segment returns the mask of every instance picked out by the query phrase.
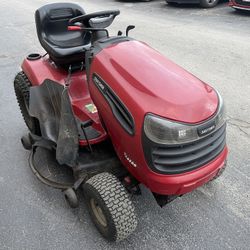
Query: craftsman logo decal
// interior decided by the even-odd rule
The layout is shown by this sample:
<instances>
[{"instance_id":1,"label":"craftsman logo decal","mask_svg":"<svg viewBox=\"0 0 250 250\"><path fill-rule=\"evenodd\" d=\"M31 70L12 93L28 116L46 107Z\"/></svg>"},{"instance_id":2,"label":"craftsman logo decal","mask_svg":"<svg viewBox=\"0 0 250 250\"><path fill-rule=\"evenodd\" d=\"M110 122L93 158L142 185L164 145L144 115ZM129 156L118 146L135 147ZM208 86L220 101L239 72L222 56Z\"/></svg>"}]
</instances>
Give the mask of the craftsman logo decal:
<instances>
[{"instance_id":1,"label":"craftsman logo decal","mask_svg":"<svg viewBox=\"0 0 250 250\"><path fill-rule=\"evenodd\" d=\"M203 136L208 134L214 130L216 126L214 122L212 124L206 125L199 128L198 127L198 132L199 136Z\"/></svg>"},{"instance_id":2,"label":"craftsman logo decal","mask_svg":"<svg viewBox=\"0 0 250 250\"><path fill-rule=\"evenodd\" d=\"M106 87L102 84L101 80L98 79L96 75L93 76L93 82L94 80L95 84L97 84L101 90L104 90L105 88Z\"/></svg>"},{"instance_id":3,"label":"craftsman logo decal","mask_svg":"<svg viewBox=\"0 0 250 250\"><path fill-rule=\"evenodd\" d=\"M85 105L85 107L89 112L93 114L93 113L97 113L97 109L95 105L92 103Z\"/></svg>"}]
</instances>

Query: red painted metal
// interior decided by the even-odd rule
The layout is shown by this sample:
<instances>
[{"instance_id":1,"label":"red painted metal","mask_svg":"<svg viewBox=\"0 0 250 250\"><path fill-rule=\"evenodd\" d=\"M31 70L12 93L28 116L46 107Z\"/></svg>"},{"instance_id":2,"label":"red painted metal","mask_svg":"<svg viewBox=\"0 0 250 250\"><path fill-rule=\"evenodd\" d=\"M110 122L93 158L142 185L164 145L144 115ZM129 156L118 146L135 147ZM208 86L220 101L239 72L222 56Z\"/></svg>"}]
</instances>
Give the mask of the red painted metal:
<instances>
[{"instance_id":1,"label":"red painted metal","mask_svg":"<svg viewBox=\"0 0 250 250\"><path fill-rule=\"evenodd\" d=\"M233 8L243 10L248 10L249 12L250 8L249 1L248 3L247 1L245 5L243 1L242 4L237 3L235 0L230 0L229 2L229 6Z\"/></svg>"},{"instance_id":2,"label":"red painted metal","mask_svg":"<svg viewBox=\"0 0 250 250\"><path fill-rule=\"evenodd\" d=\"M86 71L77 71L71 75L71 82L69 90L70 95L73 109L75 115L82 121L93 120L93 127L102 134L97 138L88 141L92 144L95 144L107 139L107 133L103 128L100 122L98 112L93 113L89 111L85 106L89 104L94 104L90 96L87 84L86 75ZM25 59L22 65L22 69L25 73L33 86L37 86L43 83L44 80L49 79L64 85L68 75L68 72L61 68L59 68L47 57L43 57L37 60L29 60ZM82 147L88 144L85 140L80 140L79 143Z\"/></svg>"},{"instance_id":3,"label":"red painted metal","mask_svg":"<svg viewBox=\"0 0 250 250\"><path fill-rule=\"evenodd\" d=\"M109 105L94 84L91 78L87 85L86 73L78 71L71 76L70 94L75 115L83 121L90 119L94 121L94 127L102 133L101 139L90 143L96 143L107 138L108 134L122 163L137 180L145 185L152 191L159 194L178 195L189 192L213 178L225 163L227 148L213 161L197 169L187 173L172 175L166 175L155 173L148 167L144 156L141 137L142 133L144 118L147 113L153 113L168 119L192 124L201 122L214 115L218 106L218 97L213 88L204 83L145 44L137 41L129 41L111 45L100 52L93 58L90 74L96 73L109 85L131 113L135 122L135 133L132 137L125 131L114 117ZM57 67L49 58L45 57L34 61L24 60L22 68L34 86L41 84L46 79L50 79L64 85L68 73L62 69ZM93 102L98 108L98 113L89 113L85 108L86 104ZM100 123L99 115L100 115L108 132L106 133ZM136 165L132 165L127 159L130 158ZM80 142L81 146L87 142Z\"/></svg>"},{"instance_id":4,"label":"red painted metal","mask_svg":"<svg viewBox=\"0 0 250 250\"><path fill-rule=\"evenodd\" d=\"M143 43L136 41L130 41L116 44L104 49L94 57L91 67L91 74L96 73L108 84L128 109L131 113L135 121L135 132L134 136L129 135L120 125L117 120L113 118L112 112L108 104L91 79L89 86L91 96L101 115L118 156L123 164L135 178L145 185L153 192L164 194L182 194L188 192L209 180L222 166L227 154L227 149L224 150L217 159L203 167L191 172L180 175L164 175L158 174L150 170L145 160L141 140L144 118L147 113L153 113L166 118L187 123L198 123L203 121L214 115L218 106L218 98L216 93L213 88L198 79L186 71ZM125 154L136 164L136 168L126 159Z\"/></svg>"},{"instance_id":5,"label":"red painted metal","mask_svg":"<svg viewBox=\"0 0 250 250\"><path fill-rule=\"evenodd\" d=\"M125 104L133 113L137 121L137 114L141 118L145 113L150 112L166 118L187 123L198 123L207 119L215 113L218 105L218 100L217 95L213 88L203 82L179 66L167 59L159 53L143 43L136 41L130 41L113 45L103 50L94 58L92 70L98 73L109 85ZM137 124L142 124L140 120Z\"/></svg>"},{"instance_id":6,"label":"red painted metal","mask_svg":"<svg viewBox=\"0 0 250 250\"><path fill-rule=\"evenodd\" d=\"M68 26L68 30L71 31L78 31L83 29L79 26Z\"/></svg>"}]
</instances>

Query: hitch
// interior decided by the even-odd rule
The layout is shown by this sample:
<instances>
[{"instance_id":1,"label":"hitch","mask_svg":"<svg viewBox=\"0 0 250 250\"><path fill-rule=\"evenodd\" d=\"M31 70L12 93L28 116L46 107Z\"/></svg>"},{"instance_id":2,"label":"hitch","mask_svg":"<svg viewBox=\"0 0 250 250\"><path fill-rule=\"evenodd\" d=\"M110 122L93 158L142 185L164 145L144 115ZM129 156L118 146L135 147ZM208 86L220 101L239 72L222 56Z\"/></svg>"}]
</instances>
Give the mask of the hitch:
<instances>
[{"instance_id":1,"label":"hitch","mask_svg":"<svg viewBox=\"0 0 250 250\"><path fill-rule=\"evenodd\" d=\"M134 29L136 27L133 25L129 25L126 29L126 36L128 36L130 30Z\"/></svg>"},{"instance_id":2,"label":"hitch","mask_svg":"<svg viewBox=\"0 0 250 250\"><path fill-rule=\"evenodd\" d=\"M128 175L123 178L122 183L124 185L128 192L134 195L141 195L141 190L139 186L139 182L136 179L129 175Z\"/></svg>"},{"instance_id":3,"label":"hitch","mask_svg":"<svg viewBox=\"0 0 250 250\"><path fill-rule=\"evenodd\" d=\"M165 206L167 204L171 202L177 198L181 196L175 195L164 195L153 193L155 199L157 203L161 208Z\"/></svg>"}]
</instances>

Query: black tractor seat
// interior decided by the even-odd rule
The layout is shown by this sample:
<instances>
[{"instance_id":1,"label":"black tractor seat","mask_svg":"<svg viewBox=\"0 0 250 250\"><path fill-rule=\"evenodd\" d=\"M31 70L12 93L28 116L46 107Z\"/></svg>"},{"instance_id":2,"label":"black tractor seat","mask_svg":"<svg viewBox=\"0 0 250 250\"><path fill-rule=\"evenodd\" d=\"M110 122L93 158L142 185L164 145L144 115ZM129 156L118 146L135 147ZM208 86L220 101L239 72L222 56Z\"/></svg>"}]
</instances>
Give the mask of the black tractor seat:
<instances>
[{"instance_id":1,"label":"black tractor seat","mask_svg":"<svg viewBox=\"0 0 250 250\"><path fill-rule=\"evenodd\" d=\"M85 51L89 49L91 45L91 36L89 32L73 31L68 31L68 21L72 18L85 14L84 10L79 6L75 4L69 3L55 3L53 4L48 4L40 8L36 11L35 16L38 37L40 42L42 46L46 51L54 62L59 65L69 65L75 63L81 62L85 62Z\"/></svg>"}]
</instances>

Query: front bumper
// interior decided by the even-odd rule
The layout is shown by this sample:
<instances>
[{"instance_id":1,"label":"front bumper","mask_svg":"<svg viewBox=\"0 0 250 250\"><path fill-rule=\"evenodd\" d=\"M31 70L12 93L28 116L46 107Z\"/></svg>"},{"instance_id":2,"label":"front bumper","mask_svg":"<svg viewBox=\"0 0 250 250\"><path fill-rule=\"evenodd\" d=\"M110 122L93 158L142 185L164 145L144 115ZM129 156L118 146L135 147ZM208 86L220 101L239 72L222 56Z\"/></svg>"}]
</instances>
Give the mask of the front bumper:
<instances>
[{"instance_id":1,"label":"front bumper","mask_svg":"<svg viewBox=\"0 0 250 250\"><path fill-rule=\"evenodd\" d=\"M172 175L167 175L157 174L153 171L148 175L147 182L147 186L152 192L163 195L181 195L190 192L206 183L216 176L219 171L225 166L228 152L227 145L222 152L212 161L207 164L192 171L180 174Z\"/></svg>"},{"instance_id":2,"label":"front bumper","mask_svg":"<svg viewBox=\"0 0 250 250\"><path fill-rule=\"evenodd\" d=\"M241 0L236 0L238 1L232 0L230 0L229 5L231 7L235 9L243 10L247 10L250 11L250 2L245 2Z\"/></svg>"},{"instance_id":3,"label":"front bumper","mask_svg":"<svg viewBox=\"0 0 250 250\"><path fill-rule=\"evenodd\" d=\"M166 0L167 3L171 3L186 4L199 4L200 2L200 0Z\"/></svg>"}]
</instances>

